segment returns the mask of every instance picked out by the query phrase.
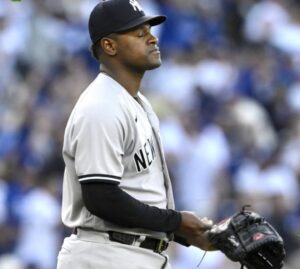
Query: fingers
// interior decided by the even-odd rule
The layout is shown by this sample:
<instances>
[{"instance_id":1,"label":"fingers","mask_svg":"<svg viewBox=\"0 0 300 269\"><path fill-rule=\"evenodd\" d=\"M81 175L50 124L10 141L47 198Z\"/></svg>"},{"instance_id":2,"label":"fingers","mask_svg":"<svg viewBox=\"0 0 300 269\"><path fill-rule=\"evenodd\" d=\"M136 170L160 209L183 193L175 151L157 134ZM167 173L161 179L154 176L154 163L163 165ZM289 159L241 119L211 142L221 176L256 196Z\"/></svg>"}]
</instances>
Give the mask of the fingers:
<instances>
[{"instance_id":1,"label":"fingers","mask_svg":"<svg viewBox=\"0 0 300 269\"><path fill-rule=\"evenodd\" d=\"M187 211L181 211L182 220L180 225L178 229L175 233L179 235L185 239L188 244L198 247L204 250L214 250L214 248L213 248L208 240L207 234L209 230L214 226L213 221L209 219L206 217L200 217L195 214L195 213Z\"/></svg>"},{"instance_id":2,"label":"fingers","mask_svg":"<svg viewBox=\"0 0 300 269\"><path fill-rule=\"evenodd\" d=\"M204 232L211 229L213 225L213 224L212 220L211 220L206 217L201 218L196 215L195 213L186 211L182 211L180 212L182 217L180 225L176 231L175 230L176 234L180 235L186 238L189 237L193 237L203 233Z\"/></svg>"},{"instance_id":3,"label":"fingers","mask_svg":"<svg viewBox=\"0 0 300 269\"><path fill-rule=\"evenodd\" d=\"M207 218L208 217L204 217L200 219L202 223L202 225L204 230L208 230L212 228L213 224L213 221Z\"/></svg>"}]
</instances>

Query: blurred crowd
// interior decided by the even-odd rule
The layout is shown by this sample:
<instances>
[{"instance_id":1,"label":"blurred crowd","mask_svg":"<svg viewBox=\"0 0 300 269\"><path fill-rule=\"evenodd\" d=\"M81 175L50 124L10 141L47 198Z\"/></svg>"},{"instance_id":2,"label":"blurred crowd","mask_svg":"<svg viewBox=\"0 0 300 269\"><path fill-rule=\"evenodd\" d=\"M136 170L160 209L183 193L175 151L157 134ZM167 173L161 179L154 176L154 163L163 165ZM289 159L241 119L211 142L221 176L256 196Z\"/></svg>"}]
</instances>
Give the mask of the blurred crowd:
<instances>
[{"instance_id":1,"label":"blurred crowd","mask_svg":"<svg viewBox=\"0 0 300 269\"><path fill-rule=\"evenodd\" d=\"M152 30L159 37L163 63L161 67L146 74L141 91L149 98L161 121L161 133L173 185L177 209L194 211L201 216L206 216L218 221L241 209L245 205L251 205L251 209L265 216L280 233L284 239L287 252L285 269L300 269L300 257L300 187L300 1L293 0L139 0L146 12L152 14L164 14L169 17L166 23ZM88 15L97 0L23 0L19 2L2 0L0 4L0 229L0 269L55 269L56 256L64 236L71 232L61 224L60 211L62 179L64 167L61 153L65 124L78 96L97 74L99 69L98 63L91 57L89 49L90 43L87 28ZM169 250L170 259L174 269L196 268L203 254L199 249L187 248L172 244ZM229 262L219 251L207 254L198 268L205 269L237 269L240 265Z\"/></svg>"}]
</instances>

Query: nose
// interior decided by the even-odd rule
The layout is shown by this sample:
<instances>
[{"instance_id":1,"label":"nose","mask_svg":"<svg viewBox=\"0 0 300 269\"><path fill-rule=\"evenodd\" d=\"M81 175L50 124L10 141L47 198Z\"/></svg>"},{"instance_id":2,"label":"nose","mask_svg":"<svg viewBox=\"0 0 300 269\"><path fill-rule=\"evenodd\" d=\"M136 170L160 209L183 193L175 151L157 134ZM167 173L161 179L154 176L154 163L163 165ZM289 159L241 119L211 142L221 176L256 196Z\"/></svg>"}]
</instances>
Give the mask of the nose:
<instances>
[{"instance_id":1,"label":"nose","mask_svg":"<svg viewBox=\"0 0 300 269\"><path fill-rule=\"evenodd\" d=\"M149 44L153 45L151 44L157 45L159 41L159 40L155 35L151 34L150 33L150 37L148 43L149 41Z\"/></svg>"}]
</instances>

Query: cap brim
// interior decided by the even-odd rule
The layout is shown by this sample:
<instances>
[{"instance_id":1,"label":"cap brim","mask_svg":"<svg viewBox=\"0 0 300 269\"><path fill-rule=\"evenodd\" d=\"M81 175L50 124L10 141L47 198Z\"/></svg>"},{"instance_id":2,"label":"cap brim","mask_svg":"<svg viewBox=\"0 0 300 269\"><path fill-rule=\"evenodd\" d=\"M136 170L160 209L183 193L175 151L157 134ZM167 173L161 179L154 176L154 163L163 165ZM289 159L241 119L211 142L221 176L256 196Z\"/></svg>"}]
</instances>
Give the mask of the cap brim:
<instances>
[{"instance_id":1,"label":"cap brim","mask_svg":"<svg viewBox=\"0 0 300 269\"><path fill-rule=\"evenodd\" d=\"M152 26L158 25L164 22L167 18L168 17L161 15L157 15L159 16L143 16L136 19L123 26L114 31L116 32L120 32L124 31L129 30L147 22Z\"/></svg>"}]
</instances>

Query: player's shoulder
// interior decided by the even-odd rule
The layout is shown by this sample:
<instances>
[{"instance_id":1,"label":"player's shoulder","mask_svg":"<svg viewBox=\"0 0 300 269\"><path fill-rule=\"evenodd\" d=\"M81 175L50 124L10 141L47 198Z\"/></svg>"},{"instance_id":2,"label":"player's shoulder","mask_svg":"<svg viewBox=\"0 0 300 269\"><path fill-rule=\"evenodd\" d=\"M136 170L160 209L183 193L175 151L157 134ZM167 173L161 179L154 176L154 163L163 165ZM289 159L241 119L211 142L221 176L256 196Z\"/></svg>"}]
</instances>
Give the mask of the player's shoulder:
<instances>
[{"instance_id":1,"label":"player's shoulder","mask_svg":"<svg viewBox=\"0 0 300 269\"><path fill-rule=\"evenodd\" d=\"M73 110L75 114L93 115L97 115L97 117L106 117L109 115L113 116L114 115L119 116L125 112L126 107L130 101L128 97L129 93L118 83L107 75L100 73L90 84L84 91L79 98Z\"/></svg>"}]
</instances>

